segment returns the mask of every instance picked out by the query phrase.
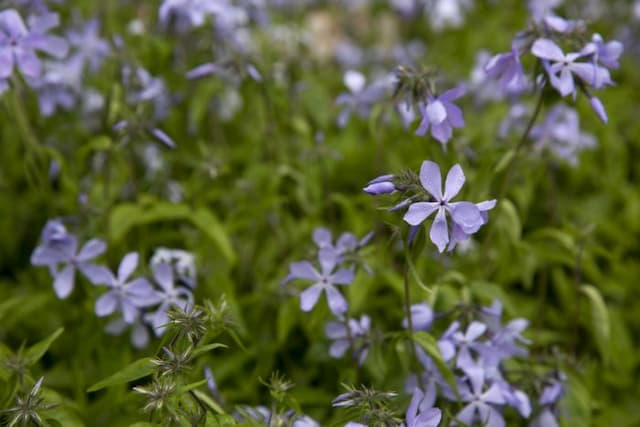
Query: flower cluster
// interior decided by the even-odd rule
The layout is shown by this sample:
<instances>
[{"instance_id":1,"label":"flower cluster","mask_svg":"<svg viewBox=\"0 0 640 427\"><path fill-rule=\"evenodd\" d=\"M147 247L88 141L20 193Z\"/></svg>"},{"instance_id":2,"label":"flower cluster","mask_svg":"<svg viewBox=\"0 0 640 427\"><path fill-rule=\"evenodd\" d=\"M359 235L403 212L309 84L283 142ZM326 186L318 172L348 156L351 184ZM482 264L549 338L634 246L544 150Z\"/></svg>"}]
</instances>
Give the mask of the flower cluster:
<instances>
[{"instance_id":1,"label":"flower cluster","mask_svg":"<svg viewBox=\"0 0 640 427\"><path fill-rule=\"evenodd\" d=\"M438 341L440 355L450 371L455 374L455 383L446 380L442 372L437 368L433 358L420 347L416 347L418 358L424 370L415 377L410 377L407 382L407 389L415 394L417 389L422 395L421 399L426 407L432 407L440 397L444 401L460 401L464 405L455 415L456 420L470 426L476 423L494 427L504 427L503 409L511 406L524 419L533 418L532 426L543 425L557 425L555 409L563 389L562 381L547 376L538 378L531 372L532 377L520 383L521 376L515 375L506 367L515 359L528 356L527 345L531 342L522 335L529 323L526 319L518 318L505 323L501 322L502 304L496 299L492 305L460 314L459 318L451 323ZM433 314L427 304L412 305L412 312L422 313L425 321L416 321L416 330L430 330L433 326ZM531 387L532 382L538 382L539 387L533 387L532 392L543 389L538 407L534 407L528 393L521 386ZM555 424L538 424L547 422Z\"/></svg>"},{"instance_id":2,"label":"flower cluster","mask_svg":"<svg viewBox=\"0 0 640 427\"><path fill-rule=\"evenodd\" d=\"M447 248L451 251L458 243L466 241L470 236L478 231L488 220L487 212L495 207L497 200L490 200L478 203L464 202L454 202L450 200L459 193L465 181L465 176L460 165L456 164L449 171L446 177L443 194L442 187L442 179L439 166L433 161L423 161L418 178L421 188L414 182L415 178L409 174L408 178L391 175L384 175L369 182L363 191L373 195L391 193L398 191L409 193L407 198L395 206L390 210L395 210L408 206L403 219L412 226L412 235L419 225L435 212L435 218L431 227L429 235L431 240L441 253ZM447 221L447 215L451 220L451 227Z\"/></svg>"},{"instance_id":3,"label":"flower cluster","mask_svg":"<svg viewBox=\"0 0 640 427\"><path fill-rule=\"evenodd\" d=\"M513 41L510 52L496 55L487 62L485 69L488 76L497 79L502 90L512 94L522 92L527 86L527 79L521 63L521 57L528 52L538 59L540 66L537 68L544 70L544 75L538 76L537 81L549 84L563 97L571 94L575 100L579 90L587 96L593 109L600 119L606 123L608 119L603 104L591 91L613 85L609 70L618 68L620 57L623 51L623 44L616 40L605 42L599 34L593 34L588 42L584 41L586 34L583 22L568 20L554 14L551 9L543 9L536 12L530 29L517 35ZM567 46L564 50L562 46Z\"/></svg>"},{"instance_id":4,"label":"flower cluster","mask_svg":"<svg viewBox=\"0 0 640 427\"><path fill-rule=\"evenodd\" d=\"M283 285L294 279L312 280L314 284L300 293L300 309L307 312L312 310L319 300L321 293L325 294L330 311L340 321L331 321L327 323L325 332L328 338L333 341L329 351L332 357L339 358L343 356L349 347L352 347L352 355L360 364L364 363L368 353L370 326L370 318L364 314L360 320L345 317L348 310L348 302L337 286L346 286L351 284L355 277L355 269L357 264L370 271L369 267L358 260L358 251L369 242L374 233L370 233L359 239L353 234L348 232L342 233L334 244L330 231L325 228L317 228L313 234L313 240L317 247L317 257L320 268L316 268L309 260L290 263L288 276L283 280Z\"/></svg>"},{"instance_id":5,"label":"flower cluster","mask_svg":"<svg viewBox=\"0 0 640 427\"><path fill-rule=\"evenodd\" d=\"M122 260L115 275L109 268L94 263L93 260L106 251L106 245L102 240L96 239L89 240L78 251L78 238L69 232L59 218L47 222L41 234L41 242L32 253L31 260L32 265L48 267L54 279L54 290L60 299L67 298L74 289L76 270L80 271L93 285L107 286L109 290L100 296L95 303L95 313L99 318L118 312L122 315L107 325L106 330L111 333L120 333L128 326L132 326L132 343L137 347L145 347L149 340L149 334L145 325L150 325L157 336L162 335L168 323L168 310L174 306L185 310L194 304L193 292L190 288L195 286L195 269L192 256L184 251L161 249L152 259L151 264L155 286L147 278L141 277L131 278L139 263L139 255L135 252L127 253ZM170 263L176 258L182 261L180 265ZM187 283L189 287L180 286L179 282Z\"/></svg>"}]
</instances>

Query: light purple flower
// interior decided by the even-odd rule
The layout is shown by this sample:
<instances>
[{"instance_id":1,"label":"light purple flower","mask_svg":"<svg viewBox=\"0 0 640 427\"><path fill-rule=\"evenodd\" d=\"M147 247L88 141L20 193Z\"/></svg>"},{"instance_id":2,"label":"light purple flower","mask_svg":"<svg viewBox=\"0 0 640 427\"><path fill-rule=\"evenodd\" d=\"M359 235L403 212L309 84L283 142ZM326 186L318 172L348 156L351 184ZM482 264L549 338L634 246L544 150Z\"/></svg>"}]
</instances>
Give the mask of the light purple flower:
<instances>
[{"instance_id":1,"label":"light purple flower","mask_svg":"<svg viewBox=\"0 0 640 427\"><path fill-rule=\"evenodd\" d=\"M0 12L0 79L5 79L11 76L15 65L19 68L22 74L26 77L36 78L40 76L42 67L40 60L35 51L42 51L59 59L67 55L68 45L64 38L45 34L48 30L58 24L57 14L48 14L30 20L30 28L27 27L18 12L12 8Z\"/></svg>"},{"instance_id":2,"label":"light purple flower","mask_svg":"<svg viewBox=\"0 0 640 427\"><path fill-rule=\"evenodd\" d=\"M595 33L592 37L592 41L584 48L588 51L593 51L594 61L603 65L608 68L618 69L619 65L619 59L623 52L624 48L623 44L620 41L614 40L605 43L600 34Z\"/></svg>"},{"instance_id":3,"label":"light purple flower","mask_svg":"<svg viewBox=\"0 0 640 427\"><path fill-rule=\"evenodd\" d=\"M485 70L488 76L498 80L500 86L503 91L513 93L520 92L526 88L527 82L520 60L520 54L515 44L510 53L502 53L494 56L489 60L485 66Z\"/></svg>"},{"instance_id":4,"label":"light purple flower","mask_svg":"<svg viewBox=\"0 0 640 427\"><path fill-rule=\"evenodd\" d=\"M414 330L429 330L432 325L434 317L433 311L430 306L426 303L420 303L411 305L411 315L412 325ZM403 328L408 328L408 319L405 317L402 322Z\"/></svg>"},{"instance_id":5,"label":"light purple flower","mask_svg":"<svg viewBox=\"0 0 640 427\"><path fill-rule=\"evenodd\" d=\"M300 306L303 311L311 311L316 304L323 290L327 297L327 301L330 309L336 316L340 317L348 310L348 305L346 299L334 285L348 285L354 280L354 273L353 269L340 269L334 272L339 260L339 254L332 248L326 247L320 249L318 257L321 268L320 273L309 261L294 262L290 264L290 272L288 276L285 280L285 283L293 279L301 279L312 280L316 282L300 294Z\"/></svg>"},{"instance_id":6,"label":"light purple flower","mask_svg":"<svg viewBox=\"0 0 640 427\"><path fill-rule=\"evenodd\" d=\"M125 322L129 324L133 323L139 314L139 308L156 304L159 298L150 283L144 278L138 278L128 281L129 278L138 265L138 254L134 252L126 254L121 262L116 277L108 268L102 268L93 273L97 279L95 284L108 285L111 289L100 297L95 304L95 311L97 316L102 317L111 314L117 310L121 311Z\"/></svg>"},{"instance_id":7,"label":"light purple flower","mask_svg":"<svg viewBox=\"0 0 640 427\"><path fill-rule=\"evenodd\" d=\"M557 156L566 160L571 164L575 166L578 162L578 153L582 150L595 147L596 143L595 137L580 130L579 117L577 111L562 104L558 104L550 110L542 123L533 127L531 131L531 137L535 142L535 146L538 150L549 149Z\"/></svg>"},{"instance_id":8,"label":"light purple flower","mask_svg":"<svg viewBox=\"0 0 640 427\"><path fill-rule=\"evenodd\" d=\"M67 38L71 45L75 50L73 57L78 58L82 65L88 63L92 72L97 71L104 60L110 53L111 48L108 42L104 39L100 38L99 34L100 28L100 21L97 19L89 19L81 29L68 31Z\"/></svg>"},{"instance_id":9,"label":"light purple flower","mask_svg":"<svg viewBox=\"0 0 640 427\"><path fill-rule=\"evenodd\" d=\"M113 320L105 326L105 332L111 335L120 335L129 327L131 328L130 337L130 341L134 348L138 349L142 349L146 347L150 340L150 334L147 326L143 323L140 315L138 315L132 324L129 324L120 318Z\"/></svg>"},{"instance_id":10,"label":"light purple flower","mask_svg":"<svg viewBox=\"0 0 640 427\"><path fill-rule=\"evenodd\" d=\"M593 53L593 48L576 53L569 53L565 55L561 49L551 40L542 38L535 41L531 48L531 52L542 60L548 75L551 84L563 97L570 94L576 95L576 85L574 79L574 75L578 76L584 83L595 89L601 88L607 85L613 84L608 69L593 63L583 62L576 62L577 60Z\"/></svg>"},{"instance_id":11,"label":"light purple flower","mask_svg":"<svg viewBox=\"0 0 640 427\"><path fill-rule=\"evenodd\" d=\"M472 321L467 328L466 332L458 331L454 332L451 337L451 340L457 348L457 355L456 366L465 369L469 367L473 367L475 364L471 354L471 350L478 352L482 348L481 343L477 342L477 339L481 337L487 330L487 325L477 321Z\"/></svg>"},{"instance_id":12,"label":"light purple flower","mask_svg":"<svg viewBox=\"0 0 640 427\"><path fill-rule=\"evenodd\" d=\"M420 389L416 387L413 392L412 399L406 413L406 427L437 427L441 421L442 413L440 409L432 407L432 402L428 401L430 399L425 399L425 395Z\"/></svg>"},{"instance_id":13,"label":"light purple flower","mask_svg":"<svg viewBox=\"0 0 640 427\"><path fill-rule=\"evenodd\" d=\"M168 323L168 318L167 311L173 306L186 310L188 306L193 306L194 300L192 292L187 288L180 286L175 286L174 274L171 265L166 263L160 263L153 266L153 274L156 282L162 290L156 291L156 295L159 300L160 305L154 313L149 313L145 316L145 320L151 324L157 336L162 335Z\"/></svg>"},{"instance_id":14,"label":"light purple flower","mask_svg":"<svg viewBox=\"0 0 640 427\"><path fill-rule=\"evenodd\" d=\"M78 239L74 236L67 233L63 225L58 220L48 222L42 234L42 244L35 249L31 257L31 264L41 266L48 266L54 279L54 290L59 299L67 298L71 293L74 287L76 269L80 270L86 278L95 285L101 278L94 273L99 267L89 261L104 253L106 245L102 240L94 239L89 241L77 252Z\"/></svg>"},{"instance_id":15,"label":"light purple flower","mask_svg":"<svg viewBox=\"0 0 640 427\"><path fill-rule=\"evenodd\" d=\"M452 251L457 245L457 244L462 243L468 240L471 234L466 233L463 228L454 222L452 225L452 230L451 235L447 249L448 251ZM482 226L488 222L488 211L492 209L496 206L497 201L495 199L481 202L475 204L479 211L482 219Z\"/></svg>"},{"instance_id":16,"label":"light purple flower","mask_svg":"<svg viewBox=\"0 0 640 427\"><path fill-rule=\"evenodd\" d=\"M433 213L436 212L435 218L430 231L430 239L438 248L439 252L443 252L450 240L447 222L445 213L448 212L455 224L467 235L475 233L484 223L480 210L473 202L450 202L450 199L456 196L465 182L465 176L459 164L454 165L449 171L446 178L444 195L442 191L441 173L439 166L431 161L423 161L420 172L420 183L435 200L434 202L417 202L410 205L403 219L412 226L417 226Z\"/></svg>"},{"instance_id":17,"label":"light purple flower","mask_svg":"<svg viewBox=\"0 0 640 427\"><path fill-rule=\"evenodd\" d=\"M352 341L354 344L353 355L360 365L364 363L369 351L369 346L367 340L370 330L371 320L368 315L364 315L358 320L352 318L348 319L349 330L348 332L344 322L333 321L327 322L325 329L325 333L328 338L333 341L329 350L329 354L334 358L341 358L350 346Z\"/></svg>"},{"instance_id":18,"label":"light purple flower","mask_svg":"<svg viewBox=\"0 0 640 427\"><path fill-rule=\"evenodd\" d=\"M457 413L456 418L467 425L473 425L474 420L478 420L480 424L486 427L505 427L505 422L501 414L493 405L501 405L505 404L504 398L497 384L489 384L485 385L485 371L480 368L472 367L465 370L469 385L465 382L459 386L461 400L468 403L462 410Z\"/></svg>"},{"instance_id":19,"label":"light purple flower","mask_svg":"<svg viewBox=\"0 0 640 427\"><path fill-rule=\"evenodd\" d=\"M390 174L386 174L378 177L368 182L367 186L363 188L363 191L370 195L390 194L397 190L396 186L393 182L394 175Z\"/></svg>"},{"instance_id":20,"label":"light purple flower","mask_svg":"<svg viewBox=\"0 0 640 427\"><path fill-rule=\"evenodd\" d=\"M352 113L356 112L360 118L364 119L368 117L374 104L379 101L384 97L390 86L391 76L385 76L373 82L367 86L365 77L360 72L353 70L347 70L344 75L344 84L349 89L349 93L342 93L336 99L335 104L344 107L339 114L337 121L338 126L342 127L346 126Z\"/></svg>"},{"instance_id":21,"label":"light purple flower","mask_svg":"<svg viewBox=\"0 0 640 427\"><path fill-rule=\"evenodd\" d=\"M463 115L461 109L451 102L464 95L464 90L461 86L447 91L438 97L429 95L426 105L420 105L421 112L423 117L421 122L415 133L423 137L431 126L431 135L441 143L444 144L452 137L452 128L460 128L464 126Z\"/></svg>"}]
</instances>

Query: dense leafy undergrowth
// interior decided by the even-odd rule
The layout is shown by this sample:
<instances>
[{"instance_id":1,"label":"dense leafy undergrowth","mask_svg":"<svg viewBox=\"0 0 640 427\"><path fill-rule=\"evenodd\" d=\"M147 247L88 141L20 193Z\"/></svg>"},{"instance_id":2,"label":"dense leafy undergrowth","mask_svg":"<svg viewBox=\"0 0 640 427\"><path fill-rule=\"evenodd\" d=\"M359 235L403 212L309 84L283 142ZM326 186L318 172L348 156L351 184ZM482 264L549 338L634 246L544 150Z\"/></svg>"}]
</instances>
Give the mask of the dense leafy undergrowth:
<instances>
[{"instance_id":1,"label":"dense leafy undergrowth","mask_svg":"<svg viewBox=\"0 0 640 427\"><path fill-rule=\"evenodd\" d=\"M6 1L0 5L0 232L0 424L66 426L234 425L302 426L640 426L638 371L640 334L640 228L638 35L640 31L640 3L626 1L308 0Z\"/></svg>"}]
</instances>

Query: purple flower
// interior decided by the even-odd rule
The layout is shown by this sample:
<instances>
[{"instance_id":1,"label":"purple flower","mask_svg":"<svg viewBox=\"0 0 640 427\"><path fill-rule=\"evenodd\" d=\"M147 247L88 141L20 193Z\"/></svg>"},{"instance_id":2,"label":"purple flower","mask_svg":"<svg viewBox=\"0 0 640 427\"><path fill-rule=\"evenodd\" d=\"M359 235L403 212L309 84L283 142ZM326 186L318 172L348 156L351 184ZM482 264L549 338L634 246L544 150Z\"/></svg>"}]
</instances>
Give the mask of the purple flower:
<instances>
[{"instance_id":1,"label":"purple flower","mask_svg":"<svg viewBox=\"0 0 640 427\"><path fill-rule=\"evenodd\" d=\"M373 82L368 86L366 86L366 78L360 73L353 70L347 70L344 75L344 83L351 93L343 93L338 96L336 100L336 105L344 106L338 117L337 122L338 126L342 127L346 126L352 113L356 111L360 118L364 118L368 117L374 104L382 99L390 84L390 76L386 76Z\"/></svg>"},{"instance_id":2,"label":"purple flower","mask_svg":"<svg viewBox=\"0 0 640 427\"><path fill-rule=\"evenodd\" d=\"M514 93L520 92L526 88L527 82L520 60L520 54L516 46L513 44L511 52L499 54L492 57L485 66L485 70L488 76L498 80L500 86L503 91Z\"/></svg>"},{"instance_id":3,"label":"purple flower","mask_svg":"<svg viewBox=\"0 0 640 427\"><path fill-rule=\"evenodd\" d=\"M440 409L431 407L433 402L427 401L431 399L425 399L425 394L420 389L416 387L413 392L412 399L406 413L406 427L437 427L441 421L442 413Z\"/></svg>"},{"instance_id":4,"label":"purple flower","mask_svg":"<svg viewBox=\"0 0 640 427\"><path fill-rule=\"evenodd\" d=\"M334 248L325 247L320 249L318 257L321 268L320 272L308 261L295 262L290 264L290 273L284 282L294 279L301 279L312 280L316 282L300 294L300 306L303 311L311 311L316 304L322 291L324 291L327 297L327 301L330 309L336 316L340 317L347 311L348 305L346 299L334 285L348 285L354 280L354 271L351 269L340 269L334 272L339 259L339 255Z\"/></svg>"},{"instance_id":5,"label":"purple flower","mask_svg":"<svg viewBox=\"0 0 640 427\"><path fill-rule=\"evenodd\" d=\"M463 228L454 222L452 226L452 230L450 239L448 247L447 246L448 251L452 251L458 243L464 242L468 240L471 234L466 233ZM497 202L494 198L493 200L481 202L475 204L479 211L482 219L482 225L486 224L488 220L488 211L494 208Z\"/></svg>"},{"instance_id":6,"label":"purple flower","mask_svg":"<svg viewBox=\"0 0 640 427\"><path fill-rule=\"evenodd\" d=\"M95 274L100 267L88 262L105 252L107 246L102 240L94 239L88 241L77 253L78 241L76 237L67 233L64 225L56 219L46 224L41 237L42 244L35 249L31 257L31 264L41 266L48 266L54 278L54 289L58 298L63 299L69 296L74 288L75 280L75 272L78 268L94 285L101 278Z\"/></svg>"},{"instance_id":7,"label":"purple flower","mask_svg":"<svg viewBox=\"0 0 640 427\"><path fill-rule=\"evenodd\" d=\"M576 62L577 59L581 58L593 53L592 48L583 51L579 53L569 53L565 55L560 48L552 40L542 38L535 41L531 48L531 52L536 56L542 59L551 84L563 97L567 95L576 93L576 88L574 80L574 75L578 76L584 83L596 89L613 84L610 78L609 71L605 68L594 63L580 62Z\"/></svg>"},{"instance_id":8,"label":"purple flower","mask_svg":"<svg viewBox=\"0 0 640 427\"><path fill-rule=\"evenodd\" d=\"M109 54L111 49L109 43L104 39L100 38L99 34L100 26L100 21L97 19L89 19L81 29L77 30L70 30L67 35L69 42L76 50L73 57L78 59L83 66L86 62L90 64L90 70L93 72L97 71L103 61Z\"/></svg>"},{"instance_id":9,"label":"purple flower","mask_svg":"<svg viewBox=\"0 0 640 427\"><path fill-rule=\"evenodd\" d=\"M28 29L18 12L14 9L10 9L0 12L0 79L6 79L13 73L14 63L19 68L22 74L26 77L36 78L40 76L42 66L40 59L36 56L36 51L41 51L58 58L64 57L68 51L68 44L63 38L44 34L51 28L58 24L58 18L56 14L49 14L29 20L31 29Z\"/></svg>"},{"instance_id":10,"label":"purple flower","mask_svg":"<svg viewBox=\"0 0 640 427\"><path fill-rule=\"evenodd\" d=\"M415 330L429 330L431 327L433 322L434 316L433 312L430 306L426 303L420 303L418 304L413 304L411 307L411 313L412 325ZM403 328L408 328L408 319L405 317L402 322Z\"/></svg>"},{"instance_id":11,"label":"purple flower","mask_svg":"<svg viewBox=\"0 0 640 427\"><path fill-rule=\"evenodd\" d=\"M340 235L334 245L332 239L331 231L323 227L317 227L313 233L313 239L319 249L326 248L332 248L340 256L338 263L342 262L343 260L342 256L350 252L356 251L369 243L369 242L373 236L373 232L367 233L364 237L359 240L353 233L345 232Z\"/></svg>"},{"instance_id":12,"label":"purple flower","mask_svg":"<svg viewBox=\"0 0 640 427\"><path fill-rule=\"evenodd\" d=\"M368 194L373 195L390 194L397 190L396 186L393 182L394 175L389 174L380 176L368 182L367 186L362 189Z\"/></svg>"},{"instance_id":13,"label":"purple flower","mask_svg":"<svg viewBox=\"0 0 640 427\"><path fill-rule=\"evenodd\" d=\"M130 341L134 348L141 349L145 348L148 344L150 340L150 336L148 328L142 321L139 314L131 325L120 318L113 320L105 326L105 332L112 335L120 335L129 327L131 328Z\"/></svg>"},{"instance_id":14,"label":"purple flower","mask_svg":"<svg viewBox=\"0 0 640 427\"><path fill-rule=\"evenodd\" d=\"M157 336L162 335L168 323L168 319L167 312L170 307L175 306L179 307L183 310L187 310L187 306L192 306L194 301L192 292L187 288L180 286L175 286L174 275L171 265L167 263L160 263L153 266L153 273L156 283L161 287L161 291L156 291L156 295L159 300L160 305L155 312L145 315L145 320L149 321L153 328Z\"/></svg>"},{"instance_id":15,"label":"purple flower","mask_svg":"<svg viewBox=\"0 0 640 427\"><path fill-rule=\"evenodd\" d=\"M329 354L334 358L341 358L350 346L352 341L354 344L353 355L360 365L364 363L369 351L367 336L369 336L371 320L369 316L363 315L359 321L355 319L348 319L349 332L343 322L333 321L327 323L325 327L325 333L328 338L333 341L330 347Z\"/></svg>"},{"instance_id":16,"label":"purple flower","mask_svg":"<svg viewBox=\"0 0 640 427\"><path fill-rule=\"evenodd\" d=\"M584 49L588 51L593 51L594 61L603 65L608 68L618 69L619 65L619 59L624 49L624 47L622 43L616 40L605 43L600 34L595 33L592 37L592 41Z\"/></svg>"},{"instance_id":17,"label":"purple flower","mask_svg":"<svg viewBox=\"0 0 640 427\"><path fill-rule=\"evenodd\" d=\"M578 153L585 149L595 147L596 141L592 135L580 131L579 118L577 111L562 104L558 104L551 109L542 123L533 127L531 131L531 138L535 141L535 145L538 150L548 148L557 156L566 160L574 166L578 163Z\"/></svg>"},{"instance_id":18,"label":"purple flower","mask_svg":"<svg viewBox=\"0 0 640 427\"><path fill-rule=\"evenodd\" d=\"M183 29L188 26L191 27L197 27L203 25L207 16L211 14L214 10L215 1L207 0L164 0L159 9L159 20L164 25L168 25L172 16L177 20L178 28Z\"/></svg>"},{"instance_id":19,"label":"purple flower","mask_svg":"<svg viewBox=\"0 0 640 427\"><path fill-rule=\"evenodd\" d=\"M139 278L128 281L129 278L138 265L138 253L132 252L125 255L118 268L117 277L108 269L104 267L94 273L97 280L94 284L101 284L109 286L111 289L100 297L95 304L95 311L97 316L102 317L110 314L117 310L121 311L125 322L131 325L139 314L139 308L155 304L158 302L158 296L149 282L144 278Z\"/></svg>"},{"instance_id":20,"label":"purple flower","mask_svg":"<svg viewBox=\"0 0 640 427\"><path fill-rule=\"evenodd\" d=\"M434 202L420 202L412 203L403 219L412 226L417 226L433 213L437 212L430 233L430 239L438 248L439 252L443 252L450 240L445 212L449 213L454 223L467 235L475 233L485 222L478 207L472 202L450 202L450 199L456 196L465 182L465 176L459 164L454 165L449 171L446 178L444 196L442 192L441 173L438 165L430 161L424 161L421 166L420 175L421 184L435 200Z\"/></svg>"},{"instance_id":21,"label":"purple flower","mask_svg":"<svg viewBox=\"0 0 640 427\"><path fill-rule=\"evenodd\" d=\"M452 129L464 127L464 122L462 112L460 108L451 102L464 95L464 90L461 86L447 91L438 97L428 95L428 100L426 105L420 105L420 107L423 118L418 128L415 133L421 136L425 135L430 126L431 128L431 135L441 143L444 144L452 137Z\"/></svg>"},{"instance_id":22,"label":"purple flower","mask_svg":"<svg viewBox=\"0 0 640 427\"><path fill-rule=\"evenodd\" d=\"M485 373L482 368L471 367L465 370L470 387L466 382L459 386L460 395L462 402L468 402L466 406L456 415L456 419L468 425L473 425L474 420L478 420L483 426L490 427L505 427L505 422L499 411L495 409L493 405L502 405L506 402L497 384L485 385Z\"/></svg>"},{"instance_id":23,"label":"purple flower","mask_svg":"<svg viewBox=\"0 0 640 427\"><path fill-rule=\"evenodd\" d=\"M454 332L451 337L451 340L458 349L457 354L456 366L465 369L474 365L474 362L470 350L478 351L482 348L481 344L475 341L479 338L487 331L487 325L477 321L472 321L469 325L466 332L458 331Z\"/></svg>"}]
</instances>

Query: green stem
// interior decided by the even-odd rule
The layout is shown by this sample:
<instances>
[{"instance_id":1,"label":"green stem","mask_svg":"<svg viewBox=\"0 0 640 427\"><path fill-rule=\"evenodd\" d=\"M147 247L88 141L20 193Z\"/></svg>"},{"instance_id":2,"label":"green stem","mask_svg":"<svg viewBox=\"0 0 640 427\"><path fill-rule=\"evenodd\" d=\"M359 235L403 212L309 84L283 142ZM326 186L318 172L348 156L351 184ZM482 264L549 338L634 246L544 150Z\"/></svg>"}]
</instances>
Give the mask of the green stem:
<instances>
[{"instance_id":1,"label":"green stem","mask_svg":"<svg viewBox=\"0 0 640 427\"><path fill-rule=\"evenodd\" d=\"M509 163L505 179L503 181L499 192L498 199L502 199L504 196L515 171L515 167L519 153L525 144L542 108L544 97L544 90L541 89L539 93L533 113L528 122L526 127L515 148L514 153Z\"/></svg>"},{"instance_id":2,"label":"green stem","mask_svg":"<svg viewBox=\"0 0 640 427\"><path fill-rule=\"evenodd\" d=\"M410 286L409 281L410 244L409 244L408 239L405 243L405 263L403 271L404 293L404 303L407 320L407 327L409 335L409 342L413 368L415 370L418 383L421 389L425 390L425 386L423 383L422 376L418 374L418 370L417 367L419 362L417 354L416 345L414 338L414 332L411 308Z\"/></svg>"}]
</instances>

